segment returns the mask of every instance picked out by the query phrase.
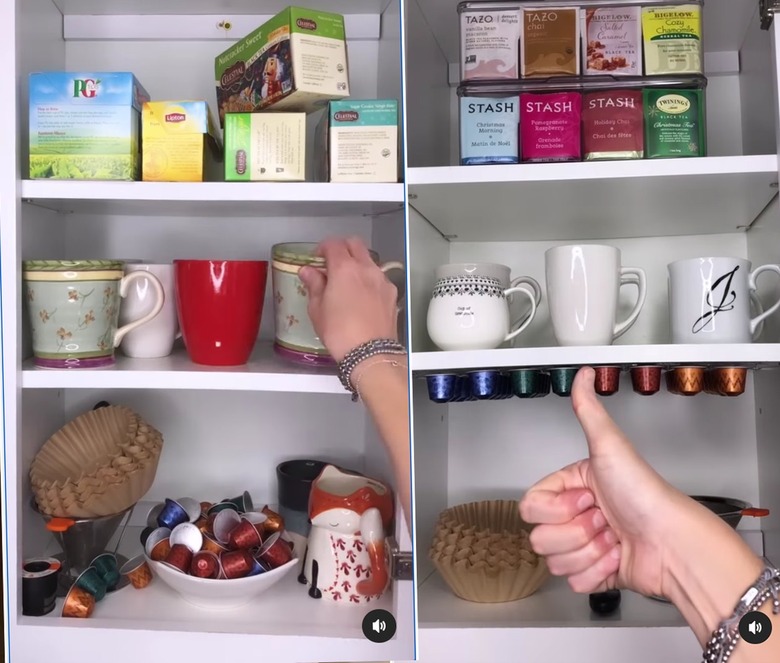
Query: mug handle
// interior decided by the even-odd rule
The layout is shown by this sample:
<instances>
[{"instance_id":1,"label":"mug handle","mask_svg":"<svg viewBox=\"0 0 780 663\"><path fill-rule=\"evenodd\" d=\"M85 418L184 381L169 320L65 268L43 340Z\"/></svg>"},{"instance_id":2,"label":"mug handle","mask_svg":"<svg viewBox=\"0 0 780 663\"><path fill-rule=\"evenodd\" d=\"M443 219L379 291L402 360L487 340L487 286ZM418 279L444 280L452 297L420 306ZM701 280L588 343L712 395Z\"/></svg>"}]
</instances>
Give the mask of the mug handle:
<instances>
[{"instance_id":1,"label":"mug handle","mask_svg":"<svg viewBox=\"0 0 780 663\"><path fill-rule=\"evenodd\" d=\"M774 273L780 276L780 265L762 265L757 268L750 274L748 287L751 293L756 293L757 289L757 278L761 273L769 271ZM767 318L774 313L780 308L780 299L774 305L767 310L761 313L750 321L750 329L751 335L755 335L759 325Z\"/></svg>"},{"instance_id":2,"label":"mug handle","mask_svg":"<svg viewBox=\"0 0 780 663\"><path fill-rule=\"evenodd\" d=\"M630 329L636 321L646 301L646 276L644 271L640 268L625 267L620 269L620 287L627 285L635 285L638 289L638 298L633 310L625 321L615 326L613 340L618 338Z\"/></svg>"},{"instance_id":3,"label":"mug handle","mask_svg":"<svg viewBox=\"0 0 780 663\"><path fill-rule=\"evenodd\" d=\"M541 302L542 294L541 287L537 281L531 277L527 276L521 276L511 281L510 287L514 288L522 284L528 285L533 291L535 303L537 310ZM527 319L528 315L526 315L526 318L519 318L512 323L512 327L523 322Z\"/></svg>"},{"instance_id":4,"label":"mug handle","mask_svg":"<svg viewBox=\"0 0 780 663\"><path fill-rule=\"evenodd\" d=\"M752 313L756 313L760 315L764 313L763 305L756 292L750 290L749 295L753 309ZM764 325L764 321L762 320L757 323L756 328L753 334L752 339L754 342L758 340L763 333Z\"/></svg>"},{"instance_id":5,"label":"mug handle","mask_svg":"<svg viewBox=\"0 0 780 663\"><path fill-rule=\"evenodd\" d=\"M164 306L165 300L165 294L161 283L153 274L143 271L137 272L132 272L122 278L120 282L119 293L122 299L127 296L129 285L134 281L140 278L148 278L155 292L156 296L156 301L152 310L148 314L137 320L129 323L116 330L114 337L114 348L118 347L126 334L143 325L150 321L158 315Z\"/></svg>"},{"instance_id":6,"label":"mug handle","mask_svg":"<svg viewBox=\"0 0 780 663\"><path fill-rule=\"evenodd\" d=\"M385 273L395 270L405 271L405 266L403 263L396 261L392 261L380 265L381 271ZM398 301L397 306L399 311L403 308L404 304L404 298L400 297Z\"/></svg>"},{"instance_id":7,"label":"mug handle","mask_svg":"<svg viewBox=\"0 0 780 663\"><path fill-rule=\"evenodd\" d=\"M522 285L504 290L504 295L507 296L512 293L523 293L528 297L531 303L531 311L524 322L519 327L508 334L503 341L504 342L510 341L516 337L527 328L534 319L537 309L537 304L534 294L524 287Z\"/></svg>"}]
</instances>

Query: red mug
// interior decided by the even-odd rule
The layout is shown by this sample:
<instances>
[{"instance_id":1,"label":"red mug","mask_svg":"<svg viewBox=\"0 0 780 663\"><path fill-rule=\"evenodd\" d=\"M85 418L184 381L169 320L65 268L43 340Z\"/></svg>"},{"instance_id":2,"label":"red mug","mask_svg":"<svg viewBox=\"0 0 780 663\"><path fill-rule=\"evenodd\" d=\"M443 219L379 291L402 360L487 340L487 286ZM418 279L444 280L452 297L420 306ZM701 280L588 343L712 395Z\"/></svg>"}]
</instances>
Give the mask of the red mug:
<instances>
[{"instance_id":1,"label":"red mug","mask_svg":"<svg viewBox=\"0 0 780 663\"><path fill-rule=\"evenodd\" d=\"M257 339L261 320L267 279L268 261L210 260L175 260L176 302L183 339L191 360L197 364L215 366L239 366L247 363Z\"/></svg>"}]
</instances>

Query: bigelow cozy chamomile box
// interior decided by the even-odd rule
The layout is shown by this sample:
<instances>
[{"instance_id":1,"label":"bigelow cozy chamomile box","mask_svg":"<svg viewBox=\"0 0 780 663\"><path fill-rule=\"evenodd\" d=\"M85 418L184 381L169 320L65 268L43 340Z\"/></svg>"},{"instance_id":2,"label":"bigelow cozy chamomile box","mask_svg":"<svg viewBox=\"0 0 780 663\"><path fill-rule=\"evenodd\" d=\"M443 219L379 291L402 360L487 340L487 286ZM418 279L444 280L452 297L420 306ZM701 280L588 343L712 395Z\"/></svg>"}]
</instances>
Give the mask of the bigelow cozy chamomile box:
<instances>
[{"instance_id":1,"label":"bigelow cozy chamomile box","mask_svg":"<svg viewBox=\"0 0 780 663\"><path fill-rule=\"evenodd\" d=\"M131 72L95 73L46 72L29 74L29 115L30 179L138 180L140 175L140 130L142 105L149 100L149 95Z\"/></svg>"},{"instance_id":2,"label":"bigelow cozy chamomile box","mask_svg":"<svg viewBox=\"0 0 780 663\"><path fill-rule=\"evenodd\" d=\"M349 85L344 20L342 15L290 6L281 12L217 57L215 71L220 124L224 127L226 114L250 112L268 109L283 111L312 112L321 108L328 100L349 97Z\"/></svg>"},{"instance_id":3,"label":"bigelow cozy chamomile box","mask_svg":"<svg viewBox=\"0 0 780 663\"><path fill-rule=\"evenodd\" d=\"M398 181L399 167L398 104L397 100L345 100L330 102L326 111L316 130L315 142L319 156L317 179L321 181L356 183L366 182L375 183L394 183Z\"/></svg>"}]
</instances>

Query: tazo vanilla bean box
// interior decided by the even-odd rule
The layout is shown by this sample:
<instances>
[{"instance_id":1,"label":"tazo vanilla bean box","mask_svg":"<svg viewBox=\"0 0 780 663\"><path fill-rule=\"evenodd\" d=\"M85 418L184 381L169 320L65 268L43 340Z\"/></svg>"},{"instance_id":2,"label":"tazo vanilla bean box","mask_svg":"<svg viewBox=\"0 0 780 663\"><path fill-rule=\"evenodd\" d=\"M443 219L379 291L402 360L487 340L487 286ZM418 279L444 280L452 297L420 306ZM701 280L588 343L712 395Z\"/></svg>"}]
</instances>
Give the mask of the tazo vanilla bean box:
<instances>
[{"instance_id":1,"label":"tazo vanilla bean box","mask_svg":"<svg viewBox=\"0 0 780 663\"><path fill-rule=\"evenodd\" d=\"M220 124L224 126L226 113L253 112L271 107L275 110L312 112L322 107L325 101L349 96L349 88L344 19L341 15L289 6L215 59L217 95Z\"/></svg>"},{"instance_id":2,"label":"tazo vanilla bean box","mask_svg":"<svg viewBox=\"0 0 780 663\"><path fill-rule=\"evenodd\" d=\"M394 183L398 181L399 167L398 104L396 100L330 101L326 112L316 129L315 143L318 147L319 158L317 179L321 181L357 183L361 182Z\"/></svg>"},{"instance_id":3,"label":"tazo vanilla bean box","mask_svg":"<svg viewBox=\"0 0 780 663\"><path fill-rule=\"evenodd\" d=\"M520 24L520 11L516 9L508 9L502 10L495 9L480 11L463 11L460 16L461 52L461 80L490 79L518 79L518 53L521 29Z\"/></svg>"},{"instance_id":4,"label":"tazo vanilla bean box","mask_svg":"<svg viewBox=\"0 0 780 663\"><path fill-rule=\"evenodd\" d=\"M703 90L667 89L644 89L645 124L646 128L646 152L648 158L689 157L706 157L706 135L704 94Z\"/></svg>"},{"instance_id":5,"label":"tazo vanilla bean box","mask_svg":"<svg viewBox=\"0 0 780 663\"><path fill-rule=\"evenodd\" d=\"M643 94L641 90L614 90L610 91L586 93L583 97L582 124L583 128L583 151L585 160L630 159L642 159L644 154L644 117Z\"/></svg>"},{"instance_id":6,"label":"tazo vanilla bean box","mask_svg":"<svg viewBox=\"0 0 780 663\"><path fill-rule=\"evenodd\" d=\"M691 4L674 6L643 8L642 15L645 62L645 75L684 74L703 74L702 61L702 15L700 6Z\"/></svg>"},{"instance_id":7,"label":"tazo vanilla bean box","mask_svg":"<svg viewBox=\"0 0 780 663\"><path fill-rule=\"evenodd\" d=\"M581 114L582 98L579 92L561 92L559 93L525 93L520 95L521 113L520 120L522 160L526 162L565 161L581 161Z\"/></svg>"},{"instance_id":8,"label":"tazo vanilla bean box","mask_svg":"<svg viewBox=\"0 0 780 663\"><path fill-rule=\"evenodd\" d=\"M507 164L518 164L520 155L519 134L519 122L520 100L518 96L498 98L460 97L460 165Z\"/></svg>"},{"instance_id":9,"label":"tazo vanilla bean box","mask_svg":"<svg viewBox=\"0 0 780 663\"><path fill-rule=\"evenodd\" d=\"M621 75L640 76L642 72L642 36L641 9L637 7L613 7L615 8L582 9L582 17L584 73L592 75Z\"/></svg>"},{"instance_id":10,"label":"tazo vanilla bean box","mask_svg":"<svg viewBox=\"0 0 780 663\"><path fill-rule=\"evenodd\" d=\"M225 181L305 181L306 113L295 113L268 112L270 113L232 113L225 116Z\"/></svg>"},{"instance_id":11,"label":"tazo vanilla bean box","mask_svg":"<svg viewBox=\"0 0 780 663\"><path fill-rule=\"evenodd\" d=\"M521 78L561 76L575 76L580 74L580 31L579 8L545 8L522 10L522 43Z\"/></svg>"}]
</instances>

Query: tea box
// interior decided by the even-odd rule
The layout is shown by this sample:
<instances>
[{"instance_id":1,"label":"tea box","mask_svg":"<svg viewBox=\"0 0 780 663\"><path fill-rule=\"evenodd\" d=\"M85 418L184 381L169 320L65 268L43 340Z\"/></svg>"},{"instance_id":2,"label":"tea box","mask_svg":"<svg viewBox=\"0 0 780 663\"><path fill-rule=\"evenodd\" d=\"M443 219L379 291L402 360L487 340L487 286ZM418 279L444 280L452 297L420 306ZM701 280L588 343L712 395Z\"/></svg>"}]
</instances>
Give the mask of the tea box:
<instances>
[{"instance_id":1,"label":"tea box","mask_svg":"<svg viewBox=\"0 0 780 663\"><path fill-rule=\"evenodd\" d=\"M295 113L230 113L225 116L225 181L305 181L306 114L301 112Z\"/></svg>"},{"instance_id":2,"label":"tea box","mask_svg":"<svg viewBox=\"0 0 780 663\"><path fill-rule=\"evenodd\" d=\"M465 80L518 78L518 52L521 33L521 12L516 8L499 9L481 8L477 2L459 6L461 26L461 79Z\"/></svg>"},{"instance_id":3,"label":"tea box","mask_svg":"<svg viewBox=\"0 0 780 663\"><path fill-rule=\"evenodd\" d=\"M583 73L587 75L619 75L640 76L642 72L642 34L641 11L639 7L582 9L582 21Z\"/></svg>"},{"instance_id":4,"label":"tea box","mask_svg":"<svg viewBox=\"0 0 780 663\"><path fill-rule=\"evenodd\" d=\"M704 95L702 90L664 89L649 88L644 91L645 124L646 142L646 154L648 158L689 157L697 157L706 156L706 139Z\"/></svg>"},{"instance_id":5,"label":"tea box","mask_svg":"<svg viewBox=\"0 0 780 663\"><path fill-rule=\"evenodd\" d=\"M522 10L521 78L580 75L580 17L578 8L554 7L546 7Z\"/></svg>"},{"instance_id":6,"label":"tea box","mask_svg":"<svg viewBox=\"0 0 780 663\"><path fill-rule=\"evenodd\" d=\"M582 121L583 125L583 151L585 160L624 159L641 159L644 155L644 116L643 95L641 90L611 90L586 93L583 97Z\"/></svg>"},{"instance_id":7,"label":"tea box","mask_svg":"<svg viewBox=\"0 0 780 663\"><path fill-rule=\"evenodd\" d=\"M29 157L30 179L137 180L140 175L140 127L142 105L149 100L149 95L132 73L47 72L29 74Z\"/></svg>"},{"instance_id":8,"label":"tea box","mask_svg":"<svg viewBox=\"0 0 780 663\"><path fill-rule=\"evenodd\" d=\"M297 7L288 7L218 56L215 61L217 95L220 123L224 128L226 114L259 111L273 106L273 110L312 112L321 108L327 100L349 97L348 71L344 19L342 15Z\"/></svg>"},{"instance_id":9,"label":"tea box","mask_svg":"<svg viewBox=\"0 0 780 663\"><path fill-rule=\"evenodd\" d=\"M646 75L674 74L702 74L702 19L701 6L693 4L658 7L647 7L642 9L642 19L644 46L645 70Z\"/></svg>"},{"instance_id":10,"label":"tea box","mask_svg":"<svg viewBox=\"0 0 780 663\"><path fill-rule=\"evenodd\" d=\"M326 111L316 129L315 140L319 157L317 175L317 180L335 182L354 182L394 183L398 181L399 167L398 102L394 100L330 101Z\"/></svg>"},{"instance_id":11,"label":"tea box","mask_svg":"<svg viewBox=\"0 0 780 663\"><path fill-rule=\"evenodd\" d=\"M511 96L500 98L478 97L464 97L460 97L460 165L507 164L518 164L520 156L519 123L520 100L519 96Z\"/></svg>"},{"instance_id":12,"label":"tea box","mask_svg":"<svg viewBox=\"0 0 780 663\"><path fill-rule=\"evenodd\" d=\"M581 159L581 112L582 98L579 92L554 92L552 93L524 93L520 95L521 113L521 144L522 158L523 162L565 161L576 161Z\"/></svg>"},{"instance_id":13,"label":"tea box","mask_svg":"<svg viewBox=\"0 0 780 663\"><path fill-rule=\"evenodd\" d=\"M142 150L143 160L142 181L183 182L200 182L214 177L207 177L215 162L220 160L220 146L207 101L167 101L163 102L145 102L142 111Z\"/></svg>"}]
</instances>

